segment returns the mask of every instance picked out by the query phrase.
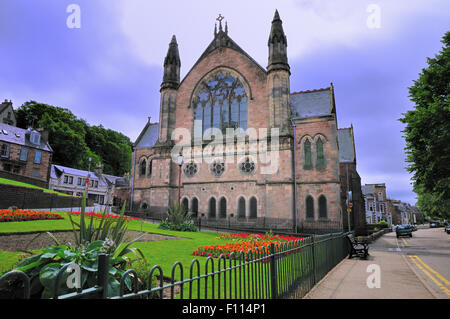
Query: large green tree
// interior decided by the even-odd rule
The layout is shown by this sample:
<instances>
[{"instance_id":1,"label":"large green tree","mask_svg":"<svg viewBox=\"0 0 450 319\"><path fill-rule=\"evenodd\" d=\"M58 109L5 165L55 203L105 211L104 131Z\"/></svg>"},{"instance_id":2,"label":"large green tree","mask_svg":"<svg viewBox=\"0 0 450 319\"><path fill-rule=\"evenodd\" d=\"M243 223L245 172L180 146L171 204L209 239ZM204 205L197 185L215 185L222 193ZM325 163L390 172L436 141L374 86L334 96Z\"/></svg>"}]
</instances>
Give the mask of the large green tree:
<instances>
[{"instance_id":1,"label":"large green tree","mask_svg":"<svg viewBox=\"0 0 450 319\"><path fill-rule=\"evenodd\" d=\"M131 148L132 144L128 137L118 132L99 126L91 126L85 121L76 117L70 110L32 101L25 103L16 110L17 126L24 128L32 127L37 128L46 128L49 132L49 142L54 152L52 162L61 165L84 170L92 169L101 163L104 173L118 176L122 176L125 172L129 172L131 163Z\"/></svg>"},{"instance_id":2,"label":"large green tree","mask_svg":"<svg viewBox=\"0 0 450 319\"><path fill-rule=\"evenodd\" d=\"M406 112L400 121L406 125L404 131L405 135L407 160L409 164L407 168L409 172L413 173L414 191L418 194L418 207L431 217L449 218L450 214L450 31L442 38L443 48L435 57L427 59L428 66L422 70L413 86L409 88L410 98L415 105L414 109Z\"/></svg>"}]
</instances>

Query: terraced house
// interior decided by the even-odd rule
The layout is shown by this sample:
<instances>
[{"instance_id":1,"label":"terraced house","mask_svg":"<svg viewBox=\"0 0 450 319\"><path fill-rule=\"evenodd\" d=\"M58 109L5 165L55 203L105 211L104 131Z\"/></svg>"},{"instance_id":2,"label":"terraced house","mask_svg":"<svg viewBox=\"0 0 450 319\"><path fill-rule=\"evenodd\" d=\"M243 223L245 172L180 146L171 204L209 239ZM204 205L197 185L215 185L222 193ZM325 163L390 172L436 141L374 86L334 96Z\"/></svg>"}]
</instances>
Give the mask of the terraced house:
<instances>
[{"instance_id":1,"label":"terraced house","mask_svg":"<svg viewBox=\"0 0 450 319\"><path fill-rule=\"evenodd\" d=\"M43 187L47 187L50 173L50 165L53 151L48 142L48 134L45 130L25 129L19 128L8 124L0 123L0 177L16 180L36 185Z\"/></svg>"},{"instance_id":2,"label":"terraced house","mask_svg":"<svg viewBox=\"0 0 450 319\"><path fill-rule=\"evenodd\" d=\"M333 86L303 91L292 91L290 84L291 69L288 62L287 41L279 14L275 12L268 40L268 68L260 65L230 38L227 23L222 24L223 17L219 16L212 41L180 82L181 63L176 36L172 38L164 63L164 72L161 90L159 123L149 121L134 144L132 188L133 209L160 215L178 199L179 189L181 202L206 224L237 223L251 227L270 229L276 228L306 230L341 230L343 226L342 198L347 198L341 192L340 167L336 106ZM177 153L183 153L183 163L177 163Z\"/></svg>"}]
</instances>

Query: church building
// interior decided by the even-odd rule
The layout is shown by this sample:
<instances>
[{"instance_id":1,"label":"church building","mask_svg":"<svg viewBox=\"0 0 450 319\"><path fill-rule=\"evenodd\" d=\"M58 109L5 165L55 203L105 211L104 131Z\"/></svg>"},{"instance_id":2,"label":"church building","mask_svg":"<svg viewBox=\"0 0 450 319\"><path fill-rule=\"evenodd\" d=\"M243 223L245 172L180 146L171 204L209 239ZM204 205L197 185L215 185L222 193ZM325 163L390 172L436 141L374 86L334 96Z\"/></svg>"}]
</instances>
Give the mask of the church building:
<instances>
[{"instance_id":1,"label":"church building","mask_svg":"<svg viewBox=\"0 0 450 319\"><path fill-rule=\"evenodd\" d=\"M131 193L133 210L161 217L178 199L204 225L235 225L250 229L295 229L300 232L314 231L319 232L341 231L347 218L343 203L347 199L341 184L340 159L346 157L339 148L336 108L333 85L323 88L297 92L291 90L290 81L291 70L288 62L287 40L278 11L276 10L268 39L268 62L266 68L261 66L230 38L226 22L222 25L223 16L219 16L212 41L184 78L180 80L180 57L176 36L172 37L164 63L164 72L160 90L160 114L158 124L149 121L134 144ZM181 152L183 163L178 163L178 156ZM348 152L354 152L354 147L348 146ZM352 135L349 143L354 143Z\"/></svg>"}]
</instances>

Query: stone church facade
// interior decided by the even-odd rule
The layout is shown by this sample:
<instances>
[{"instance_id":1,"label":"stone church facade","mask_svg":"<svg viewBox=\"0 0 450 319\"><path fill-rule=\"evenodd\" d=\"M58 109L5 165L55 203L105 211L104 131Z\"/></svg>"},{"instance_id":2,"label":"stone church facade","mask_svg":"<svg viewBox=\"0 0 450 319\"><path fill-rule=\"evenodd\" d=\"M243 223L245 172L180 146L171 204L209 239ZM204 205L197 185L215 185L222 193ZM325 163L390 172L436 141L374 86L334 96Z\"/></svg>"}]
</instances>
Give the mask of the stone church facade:
<instances>
[{"instance_id":1,"label":"stone church facade","mask_svg":"<svg viewBox=\"0 0 450 319\"><path fill-rule=\"evenodd\" d=\"M180 79L180 57L175 36L171 40L164 64L164 72L161 90L159 123L149 121L134 144L131 196L134 210L161 216L178 198L179 190L181 202L205 225L240 225L247 228L308 230L313 229L342 230L344 215L342 201L337 119L333 85L327 88L297 92L291 92L290 81L291 72L287 56L287 41L278 12L275 12L268 41L268 67L263 68L230 38L227 25L223 26L220 16L212 41L181 82ZM176 155L181 152L184 158L182 167L178 165Z\"/></svg>"}]
</instances>

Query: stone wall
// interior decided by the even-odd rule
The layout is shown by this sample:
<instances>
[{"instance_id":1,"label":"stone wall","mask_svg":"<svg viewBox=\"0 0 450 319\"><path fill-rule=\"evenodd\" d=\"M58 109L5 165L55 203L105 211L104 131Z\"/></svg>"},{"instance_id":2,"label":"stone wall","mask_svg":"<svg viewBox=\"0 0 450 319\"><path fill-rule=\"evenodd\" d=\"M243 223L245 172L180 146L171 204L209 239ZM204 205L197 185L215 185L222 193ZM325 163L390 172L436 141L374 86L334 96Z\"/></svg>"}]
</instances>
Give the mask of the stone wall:
<instances>
[{"instance_id":1,"label":"stone wall","mask_svg":"<svg viewBox=\"0 0 450 319\"><path fill-rule=\"evenodd\" d=\"M0 184L0 209L6 209L12 206L16 206L20 209L38 209L42 208L49 209L65 208L70 207L81 207L81 198L72 196L63 196L52 193L46 193L39 189L35 189L2 184ZM87 204L91 206L91 203Z\"/></svg>"}]
</instances>

